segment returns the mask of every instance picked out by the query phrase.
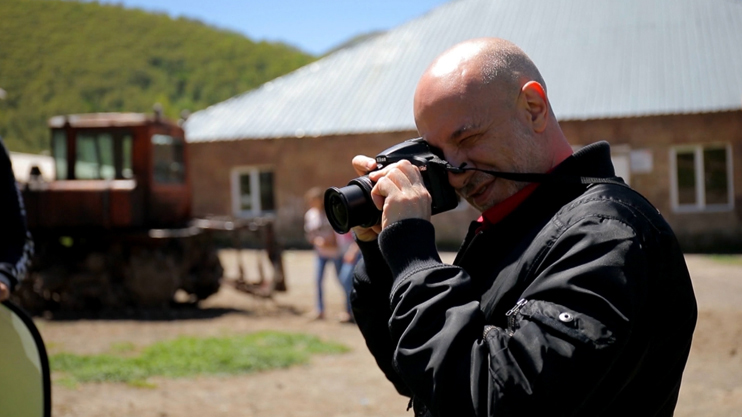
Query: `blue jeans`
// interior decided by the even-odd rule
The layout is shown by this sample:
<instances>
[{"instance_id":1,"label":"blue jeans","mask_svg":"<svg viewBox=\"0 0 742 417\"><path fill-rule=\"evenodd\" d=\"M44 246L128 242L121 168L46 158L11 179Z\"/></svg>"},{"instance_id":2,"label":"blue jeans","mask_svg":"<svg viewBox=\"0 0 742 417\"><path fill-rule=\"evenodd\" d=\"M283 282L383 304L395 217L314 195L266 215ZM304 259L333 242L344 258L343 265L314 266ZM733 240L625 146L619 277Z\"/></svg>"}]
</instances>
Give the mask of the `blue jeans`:
<instances>
[{"instance_id":1,"label":"blue jeans","mask_svg":"<svg viewBox=\"0 0 742 417\"><path fill-rule=\"evenodd\" d=\"M353 273L356 265L361 257L360 251L355 258L352 263L343 263L340 271L339 278L340 282L342 286L345 291L346 297L346 308L348 314L352 315L352 310L350 302L350 296L353 286Z\"/></svg>"},{"instance_id":2,"label":"blue jeans","mask_svg":"<svg viewBox=\"0 0 742 417\"><path fill-rule=\"evenodd\" d=\"M316 278L317 296L316 305L318 313L324 313L324 302L322 280L323 282L325 266L329 261L334 265L336 273L339 279L342 265L342 257L332 258L323 257L318 255L317 257L316 270Z\"/></svg>"}]
</instances>

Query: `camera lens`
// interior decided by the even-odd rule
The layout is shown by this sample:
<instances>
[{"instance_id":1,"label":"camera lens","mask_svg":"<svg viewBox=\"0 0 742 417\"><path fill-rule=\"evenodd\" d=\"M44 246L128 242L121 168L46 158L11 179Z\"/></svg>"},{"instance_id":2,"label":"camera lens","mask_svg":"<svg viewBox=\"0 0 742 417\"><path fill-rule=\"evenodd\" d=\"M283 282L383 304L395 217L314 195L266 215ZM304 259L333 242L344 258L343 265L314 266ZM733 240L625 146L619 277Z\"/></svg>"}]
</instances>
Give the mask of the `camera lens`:
<instances>
[{"instance_id":1,"label":"camera lens","mask_svg":"<svg viewBox=\"0 0 742 417\"><path fill-rule=\"evenodd\" d=\"M324 198L325 210L328 219L334 230L340 233L347 233L352 227L359 226L369 227L377 224L380 220L381 212L374 206L370 193L374 183L366 176L351 180L347 186L341 188L333 187L326 190Z\"/></svg>"},{"instance_id":2,"label":"camera lens","mask_svg":"<svg viewBox=\"0 0 742 417\"><path fill-rule=\"evenodd\" d=\"M331 217L335 219L334 222L338 224L343 229L347 228L348 222L348 207L345 199L338 189L338 192L333 192L329 197L329 205L332 215L327 217Z\"/></svg>"}]
</instances>

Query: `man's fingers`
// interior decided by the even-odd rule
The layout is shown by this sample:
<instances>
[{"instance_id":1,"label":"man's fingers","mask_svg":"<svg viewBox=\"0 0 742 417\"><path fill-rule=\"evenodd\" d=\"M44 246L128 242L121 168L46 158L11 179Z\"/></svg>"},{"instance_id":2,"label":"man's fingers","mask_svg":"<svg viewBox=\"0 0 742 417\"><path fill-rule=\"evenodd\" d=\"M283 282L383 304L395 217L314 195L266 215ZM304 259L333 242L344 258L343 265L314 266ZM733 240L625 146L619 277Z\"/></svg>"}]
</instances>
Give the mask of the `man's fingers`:
<instances>
[{"instance_id":1,"label":"man's fingers","mask_svg":"<svg viewBox=\"0 0 742 417\"><path fill-rule=\"evenodd\" d=\"M381 210L386 197L398 192L405 193L405 190L410 190L416 187L424 187L421 175L417 167L405 160L389 165L381 170L373 172L368 176L376 183L371 194L377 208Z\"/></svg>"},{"instance_id":2,"label":"man's fingers","mask_svg":"<svg viewBox=\"0 0 742 417\"><path fill-rule=\"evenodd\" d=\"M413 171L406 170L402 167L398 167L398 169L392 170L387 176L396 186L397 189L403 190L407 189L422 181L421 178L418 178L419 175L413 167Z\"/></svg>"},{"instance_id":3,"label":"man's fingers","mask_svg":"<svg viewBox=\"0 0 742 417\"><path fill-rule=\"evenodd\" d=\"M383 211L382 220L382 228L399 220L409 218L420 218L429 220L431 213L431 197L424 185L422 177L417 167L405 160L371 173L370 179L377 178L375 185L371 192L371 196L376 207Z\"/></svg>"},{"instance_id":4,"label":"man's fingers","mask_svg":"<svg viewBox=\"0 0 742 417\"><path fill-rule=\"evenodd\" d=\"M392 193L395 186L393 182L385 176L380 178L376 183L371 192L371 196L374 204L378 210L383 210L384 202L386 197Z\"/></svg>"},{"instance_id":5,"label":"man's fingers","mask_svg":"<svg viewBox=\"0 0 742 417\"><path fill-rule=\"evenodd\" d=\"M398 171L411 179L416 178L421 179L419 168L415 166L406 160L402 160L395 163L388 165L381 169L377 171L371 172L369 174L370 179L375 182L380 178L389 175L391 172Z\"/></svg>"},{"instance_id":6,"label":"man's fingers","mask_svg":"<svg viewBox=\"0 0 742 417\"><path fill-rule=\"evenodd\" d=\"M375 159L368 157L364 155L356 155L352 160L352 164L357 174L360 176L366 175L370 172L376 169L377 164Z\"/></svg>"},{"instance_id":7,"label":"man's fingers","mask_svg":"<svg viewBox=\"0 0 742 417\"><path fill-rule=\"evenodd\" d=\"M9 298L10 292L9 288L4 284L5 283L0 282L0 301L3 301Z\"/></svg>"},{"instance_id":8,"label":"man's fingers","mask_svg":"<svg viewBox=\"0 0 742 417\"><path fill-rule=\"evenodd\" d=\"M379 170L367 172L377 167L375 160L364 156L355 156L353 160L353 165L359 175L367 173L371 181L375 183L371 191L371 197L376 208L382 211L382 228L397 221L408 218L420 218L429 220L431 213L431 197L424 184L419 168L407 160L402 160L384 167Z\"/></svg>"}]
</instances>

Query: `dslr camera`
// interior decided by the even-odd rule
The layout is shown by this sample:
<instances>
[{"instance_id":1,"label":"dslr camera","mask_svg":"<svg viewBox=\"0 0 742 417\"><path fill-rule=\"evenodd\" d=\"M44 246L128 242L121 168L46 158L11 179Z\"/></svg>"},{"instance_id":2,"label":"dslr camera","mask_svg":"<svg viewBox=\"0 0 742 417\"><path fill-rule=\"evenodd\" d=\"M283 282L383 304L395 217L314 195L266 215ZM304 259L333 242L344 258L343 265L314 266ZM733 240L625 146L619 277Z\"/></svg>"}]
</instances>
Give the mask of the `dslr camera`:
<instances>
[{"instance_id":1,"label":"dslr camera","mask_svg":"<svg viewBox=\"0 0 742 417\"><path fill-rule=\"evenodd\" d=\"M407 160L419 168L425 185L432 198L432 214L437 214L455 208L458 204L458 198L453 187L448 182L448 172L449 164L431 147L421 137L402 142L383 151L376 156L377 170L401 160ZM381 211L377 209L372 200L371 193L374 184L367 175L351 180L347 186L341 188L333 187L327 189L324 195L324 204L327 217L334 230L340 233L346 233L354 226L370 227L380 223L381 219Z\"/></svg>"}]
</instances>

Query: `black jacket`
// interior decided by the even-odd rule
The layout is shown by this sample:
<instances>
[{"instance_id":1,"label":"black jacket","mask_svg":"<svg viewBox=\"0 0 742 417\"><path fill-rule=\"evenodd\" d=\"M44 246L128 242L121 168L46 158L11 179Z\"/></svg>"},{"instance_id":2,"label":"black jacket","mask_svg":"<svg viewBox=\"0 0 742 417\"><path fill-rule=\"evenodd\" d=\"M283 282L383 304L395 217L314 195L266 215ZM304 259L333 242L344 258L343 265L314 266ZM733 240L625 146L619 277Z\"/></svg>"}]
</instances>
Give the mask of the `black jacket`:
<instances>
[{"instance_id":1,"label":"black jacket","mask_svg":"<svg viewBox=\"0 0 742 417\"><path fill-rule=\"evenodd\" d=\"M33 252L33 242L31 236L26 227L26 218L23 200L16 183L9 154L0 138L0 267L0 281L13 290L19 282L25 276L30 263Z\"/></svg>"},{"instance_id":2,"label":"black jacket","mask_svg":"<svg viewBox=\"0 0 742 417\"><path fill-rule=\"evenodd\" d=\"M356 320L377 363L401 394L413 397L416 413L440 416L528 416L544 413L555 416L672 416L698 313L689 274L674 234L655 208L627 185L544 183L511 214L489 229L476 233L477 222L473 224L453 265L443 264L436 251L433 226L427 221L412 219L392 224L381 233L377 242L361 243L364 259L356 271L352 301ZM557 167L555 176L610 177L614 175L607 142L586 146Z\"/></svg>"}]
</instances>

